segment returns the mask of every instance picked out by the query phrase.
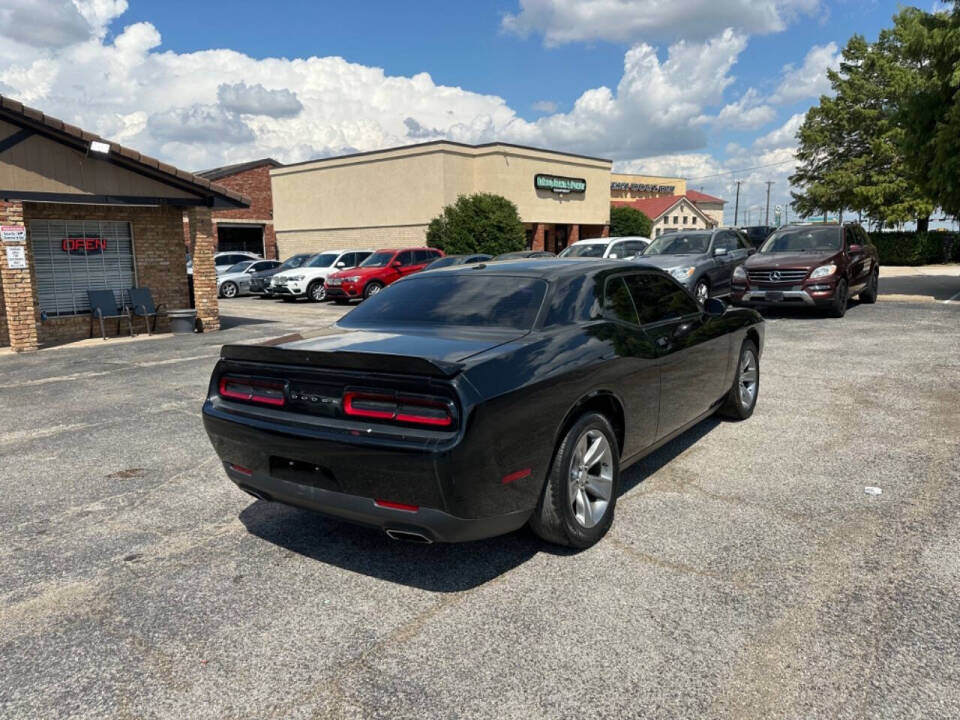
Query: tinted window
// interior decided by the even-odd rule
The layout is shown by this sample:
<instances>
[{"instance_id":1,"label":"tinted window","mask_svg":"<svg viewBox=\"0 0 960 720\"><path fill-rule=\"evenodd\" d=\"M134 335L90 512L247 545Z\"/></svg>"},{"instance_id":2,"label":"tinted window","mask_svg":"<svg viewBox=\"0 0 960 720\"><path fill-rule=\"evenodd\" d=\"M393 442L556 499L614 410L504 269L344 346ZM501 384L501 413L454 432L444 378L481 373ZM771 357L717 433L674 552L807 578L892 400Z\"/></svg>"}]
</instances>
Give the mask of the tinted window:
<instances>
[{"instance_id":1,"label":"tinted window","mask_svg":"<svg viewBox=\"0 0 960 720\"><path fill-rule=\"evenodd\" d=\"M714 249L723 248L731 252L737 249L737 243L735 235L731 232L724 231L717 234L714 241Z\"/></svg>"},{"instance_id":2,"label":"tinted window","mask_svg":"<svg viewBox=\"0 0 960 720\"><path fill-rule=\"evenodd\" d=\"M740 249L750 249L751 245L744 235L741 233L736 233L737 242Z\"/></svg>"},{"instance_id":3,"label":"tinted window","mask_svg":"<svg viewBox=\"0 0 960 720\"><path fill-rule=\"evenodd\" d=\"M430 263L430 269L437 269L451 266L459 264L463 261L463 257L453 256L449 256L440 258Z\"/></svg>"},{"instance_id":4,"label":"tinted window","mask_svg":"<svg viewBox=\"0 0 960 720\"><path fill-rule=\"evenodd\" d=\"M247 260L242 262L239 262L231 266L227 269L226 274L242 272L253 263L251 262L253 261Z\"/></svg>"},{"instance_id":5,"label":"tinted window","mask_svg":"<svg viewBox=\"0 0 960 720\"><path fill-rule=\"evenodd\" d=\"M610 319L626 322L636 325L638 321L637 312L629 290L622 276L608 278L605 284L603 311L604 316Z\"/></svg>"},{"instance_id":6,"label":"tinted window","mask_svg":"<svg viewBox=\"0 0 960 720\"><path fill-rule=\"evenodd\" d=\"M275 261L263 261L261 262L257 262L252 265L250 269L254 272L272 269L278 266L279 263Z\"/></svg>"},{"instance_id":7,"label":"tinted window","mask_svg":"<svg viewBox=\"0 0 960 720\"><path fill-rule=\"evenodd\" d=\"M372 254L360 264L363 267L386 267L394 257L394 253L391 251L385 251L383 252L377 252Z\"/></svg>"},{"instance_id":8,"label":"tinted window","mask_svg":"<svg viewBox=\"0 0 960 720\"><path fill-rule=\"evenodd\" d=\"M699 312L696 302L675 282L664 276L653 274L635 274L626 276L626 282L629 287L640 317L641 324L653 323Z\"/></svg>"},{"instance_id":9,"label":"tinted window","mask_svg":"<svg viewBox=\"0 0 960 720\"><path fill-rule=\"evenodd\" d=\"M289 258L280 265L280 270L294 269L299 267L308 260L310 256L304 255L296 255Z\"/></svg>"},{"instance_id":10,"label":"tinted window","mask_svg":"<svg viewBox=\"0 0 960 720\"><path fill-rule=\"evenodd\" d=\"M841 249L841 232L837 226L829 227L804 226L782 228L774 232L761 247L759 253L819 251L836 251Z\"/></svg>"},{"instance_id":11,"label":"tinted window","mask_svg":"<svg viewBox=\"0 0 960 720\"><path fill-rule=\"evenodd\" d=\"M437 254L429 250L418 250L414 252L414 264L420 264L429 262L437 257Z\"/></svg>"},{"instance_id":12,"label":"tinted window","mask_svg":"<svg viewBox=\"0 0 960 720\"><path fill-rule=\"evenodd\" d=\"M307 267L331 267L339 255L336 253L323 253L314 256L307 264Z\"/></svg>"},{"instance_id":13,"label":"tinted window","mask_svg":"<svg viewBox=\"0 0 960 720\"><path fill-rule=\"evenodd\" d=\"M625 251L621 253L621 257L630 257L638 253L643 252L647 246L648 243L641 241L628 241L622 244Z\"/></svg>"},{"instance_id":14,"label":"tinted window","mask_svg":"<svg viewBox=\"0 0 960 720\"><path fill-rule=\"evenodd\" d=\"M560 255L562 257L602 257L607 246L607 243L586 243L581 245L577 244L571 246L565 249Z\"/></svg>"},{"instance_id":15,"label":"tinted window","mask_svg":"<svg viewBox=\"0 0 960 720\"><path fill-rule=\"evenodd\" d=\"M543 280L526 278L495 276L469 276L441 273L422 273L394 284L365 301L340 320L338 324L345 327L446 326L505 328L527 331L533 326L547 287Z\"/></svg>"},{"instance_id":16,"label":"tinted window","mask_svg":"<svg viewBox=\"0 0 960 720\"><path fill-rule=\"evenodd\" d=\"M690 232L676 232L662 235L651 243L644 252L644 256L683 254L701 254L706 253L710 240L710 234L703 232L694 233Z\"/></svg>"},{"instance_id":17,"label":"tinted window","mask_svg":"<svg viewBox=\"0 0 960 720\"><path fill-rule=\"evenodd\" d=\"M341 255L337 262L342 263L344 268L350 268L356 266L356 253L345 253Z\"/></svg>"},{"instance_id":18,"label":"tinted window","mask_svg":"<svg viewBox=\"0 0 960 720\"><path fill-rule=\"evenodd\" d=\"M360 265L362 263L373 254L371 251L361 251L356 253L355 252L356 265Z\"/></svg>"},{"instance_id":19,"label":"tinted window","mask_svg":"<svg viewBox=\"0 0 960 720\"><path fill-rule=\"evenodd\" d=\"M414 263L414 251L405 251L398 254L397 259L402 266L410 265Z\"/></svg>"}]
</instances>

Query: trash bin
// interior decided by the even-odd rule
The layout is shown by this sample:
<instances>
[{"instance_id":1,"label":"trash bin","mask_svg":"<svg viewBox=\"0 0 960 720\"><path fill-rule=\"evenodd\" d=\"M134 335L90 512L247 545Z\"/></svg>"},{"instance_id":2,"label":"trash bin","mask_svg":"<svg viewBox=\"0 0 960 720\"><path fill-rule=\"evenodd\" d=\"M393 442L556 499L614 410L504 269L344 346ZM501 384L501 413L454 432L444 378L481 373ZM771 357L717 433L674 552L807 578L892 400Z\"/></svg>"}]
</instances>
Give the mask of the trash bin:
<instances>
[{"instance_id":1,"label":"trash bin","mask_svg":"<svg viewBox=\"0 0 960 720\"><path fill-rule=\"evenodd\" d=\"M171 332L175 334L189 334L194 332L196 321L196 310L192 309L175 309L168 312L170 323Z\"/></svg>"}]
</instances>

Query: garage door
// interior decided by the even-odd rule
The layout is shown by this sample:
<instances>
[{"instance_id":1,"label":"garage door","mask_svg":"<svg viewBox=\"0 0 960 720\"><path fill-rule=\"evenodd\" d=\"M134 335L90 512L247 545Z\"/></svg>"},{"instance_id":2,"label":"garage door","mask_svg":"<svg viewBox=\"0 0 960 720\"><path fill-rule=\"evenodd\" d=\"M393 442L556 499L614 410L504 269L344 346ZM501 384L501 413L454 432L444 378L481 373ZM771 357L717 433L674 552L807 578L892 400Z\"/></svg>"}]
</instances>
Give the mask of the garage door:
<instances>
[{"instance_id":1,"label":"garage door","mask_svg":"<svg viewBox=\"0 0 960 720\"><path fill-rule=\"evenodd\" d=\"M134 255L131 228L129 222L113 221L81 221L35 220L29 223L30 237L39 307L49 316L77 315L89 312L86 290L113 290L119 305L128 301L126 291L135 285Z\"/></svg>"}]
</instances>

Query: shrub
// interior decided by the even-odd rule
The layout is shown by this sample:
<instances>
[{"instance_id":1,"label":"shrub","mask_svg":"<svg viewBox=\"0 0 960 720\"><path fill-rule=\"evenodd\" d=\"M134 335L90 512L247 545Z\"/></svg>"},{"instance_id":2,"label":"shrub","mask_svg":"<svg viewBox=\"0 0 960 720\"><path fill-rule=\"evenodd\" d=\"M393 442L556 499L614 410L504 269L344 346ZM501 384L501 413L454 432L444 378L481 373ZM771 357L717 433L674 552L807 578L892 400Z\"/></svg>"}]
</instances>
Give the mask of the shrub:
<instances>
[{"instance_id":1,"label":"shrub","mask_svg":"<svg viewBox=\"0 0 960 720\"><path fill-rule=\"evenodd\" d=\"M640 211L629 207L612 207L610 213L610 237L635 236L650 237L652 232L652 221L647 215Z\"/></svg>"},{"instance_id":2,"label":"shrub","mask_svg":"<svg viewBox=\"0 0 960 720\"><path fill-rule=\"evenodd\" d=\"M462 254L485 253L493 255L526 249L526 228L520 219L516 205L506 198L495 194L479 193L467 196L459 196L455 203L444 207L440 215L429 222L427 233L427 246L441 249L447 254Z\"/></svg>"},{"instance_id":3,"label":"shrub","mask_svg":"<svg viewBox=\"0 0 960 720\"><path fill-rule=\"evenodd\" d=\"M920 232L876 232L870 233L871 240L878 250L880 263L884 265L906 265L910 266L928 264L960 261L960 233L933 231L924 233Z\"/></svg>"}]
</instances>

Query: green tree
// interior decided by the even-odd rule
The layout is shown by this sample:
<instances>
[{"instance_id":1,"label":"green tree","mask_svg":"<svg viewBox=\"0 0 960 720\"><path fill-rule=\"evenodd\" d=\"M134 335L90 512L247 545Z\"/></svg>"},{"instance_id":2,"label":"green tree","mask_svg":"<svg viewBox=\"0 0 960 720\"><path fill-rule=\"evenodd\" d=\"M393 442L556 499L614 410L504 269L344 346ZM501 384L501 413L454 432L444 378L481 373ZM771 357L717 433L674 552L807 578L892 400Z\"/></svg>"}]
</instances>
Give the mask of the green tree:
<instances>
[{"instance_id":1,"label":"green tree","mask_svg":"<svg viewBox=\"0 0 960 720\"><path fill-rule=\"evenodd\" d=\"M652 221L647 215L640 211L629 207L611 207L610 214L610 233L611 237L637 236L650 237L652 230Z\"/></svg>"},{"instance_id":2,"label":"green tree","mask_svg":"<svg viewBox=\"0 0 960 720\"><path fill-rule=\"evenodd\" d=\"M915 72L903 59L900 44L889 30L884 30L875 44L868 43L862 36L854 35L844 48L839 69L827 71L835 97L822 96L818 104L809 110L798 132L797 170L790 180L797 190L793 192L793 207L801 216L849 210L865 214L875 225L892 224L915 219L922 225L934 207L905 158L902 127L897 122L898 97L919 82Z\"/></svg>"},{"instance_id":3,"label":"green tree","mask_svg":"<svg viewBox=\"0 0 960 720\"><path fill-rule=\"evenodd\" d=\"M894 27L891 34L902 49L902 55L920 81L914 86L902 88L897 118L903 128L902 145L911 168L920 181L924 189L938 206L951 215L960 216L960 2L955 0L952 12L928 13L915 8L906 8L894 17Z\"/></svg>"},{"instance_id":4,"label":"green tree","mask_svg":"<svg viewBox=\"0 0 960 720\"><path fill-rule=\"evenodd\" d=\"M516 205L506 198L495 194L479 193L473 195L459 196L455 203L444 207L440 215L429 222L427 233L427 246L441 249L447 254L461 254L484 253L493 255L526 249L526 228L520 219Z\"/></svg>"}]
</instances>

